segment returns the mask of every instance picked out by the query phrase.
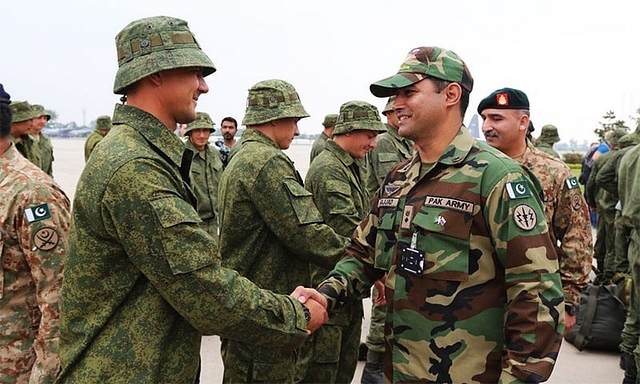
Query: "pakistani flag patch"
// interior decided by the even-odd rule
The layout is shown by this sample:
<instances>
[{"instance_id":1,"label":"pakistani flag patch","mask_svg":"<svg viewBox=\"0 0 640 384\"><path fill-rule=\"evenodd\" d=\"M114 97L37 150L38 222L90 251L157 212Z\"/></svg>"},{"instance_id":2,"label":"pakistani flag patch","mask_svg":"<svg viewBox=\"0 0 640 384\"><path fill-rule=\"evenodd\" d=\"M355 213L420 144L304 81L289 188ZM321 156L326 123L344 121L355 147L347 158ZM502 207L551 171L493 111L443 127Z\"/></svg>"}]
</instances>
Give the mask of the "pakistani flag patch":
<instances>
[{"instance_id":1,"label":"pakistani flag patch","mask_svg":"<svg viewBox=\"0 0 640 384\"><path fill-rule=\"evenodd\" d=\"M527 181L519 181L517 182L510 182L506 184L507 193L511 199L516 199L527 198L531 196L531 194L526 182Z\"/></svg>"},{"instance_id":2,"label":"pakistani flag patch","mask_svg":"<svg viewBox=\"0 0 640 384\"><path fill-rule=\"evenodd\" d=\"M567 184L568 189L573 189L578 188L578 181L576 177L574 176L570 178L565 180L566 186Z\"/></svg>"},{"instance_id":3,"label":"pakistani flag patch","mask_svg":"<svg viewBox=\"0 0 640 384\"><path fill-rule=\"evenodd\" d=\"M46 203L35 206L29 207L24 210L26 219L28 223L32 223L41 220L51 217L51 214L47 203Z\"/></svg>"}]
</instances>

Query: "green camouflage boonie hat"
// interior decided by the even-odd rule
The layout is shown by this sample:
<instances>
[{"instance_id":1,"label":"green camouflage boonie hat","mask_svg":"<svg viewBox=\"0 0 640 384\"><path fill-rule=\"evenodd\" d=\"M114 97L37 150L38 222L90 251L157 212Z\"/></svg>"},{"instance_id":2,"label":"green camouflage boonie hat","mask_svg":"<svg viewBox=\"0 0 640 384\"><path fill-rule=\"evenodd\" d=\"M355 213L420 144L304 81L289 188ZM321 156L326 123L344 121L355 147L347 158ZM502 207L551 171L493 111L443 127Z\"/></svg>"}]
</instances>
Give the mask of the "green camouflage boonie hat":
<instances>
[{"instance_id":1,"label":"green camouflage boonie hat","mask_svg":"<svg viewBox=\"0 0 640 384\"><path fill-rule=\"evenodd\" d=\"M51 115L46 111L42 105L34 104L32 106L36 112L37 113L38 113L37 117L46 116L48 122L51 118Z\"/></svg>"},{"instance_id":2,"label":"green camouflage boonie hat","mask_svg":"<svg viewBox=\"0 0 640 384\"><path fill-rule=\"evenodd\" d=\"M537 140L548 143L556 143L560 141L560 137L559 137L557 128L553 125L549 124L545 125L541 128L541 133Z\"/></svg>"},{"instance_id":3,"label":"green camouflage boonie hat","mask_svg":"<svg viewBox=\"0 0 640 384\"><path fill-rule=\"evenodd\" d=\"M300 99L293 85L285 81L277 79L272 79L259 82L252 86L249 90L246 109L242 124L248 126L261 124L276 120L287 118L300 118L309 117L309 115L301 104Z\"/></svg>"},{"instance_id":4,"label":"green camouflage boonie hat","mask_svg":"<svg viewBox=\"0 0 640 384\"><path fill-rule=\"evenodd\" d=\"M357 130L369 130L379 132L386 131L386 127L382 122L377 108L369 103L362 101L350 101L341 105L337 121L333 131L333 135L338 135L343 134Z\"/></svg>"},{"instance_id":5,"label":"green camouflage boonie hat","mask_svg":"<svg viewBox=\"0 0 640 384\"><path fill-rule=\"evenodd\" d=\"M203 69L203 75L207 76L216 70L210 59L201 49L194 36L189 29L186 21L180 19L164 16L158 16L136 20L130 23L116 36L116 42L118 62L118 70L115 78L114 89L114 94L125 94L127 87L152 74L165 70L189 67L198 67Z\"/></svg>"},{"instance_id":6,"label":"green camouflage boonie hat","mask_svg":"<svg viewBox=\"0 0 640 384\"><path fill-rule=\"evenodd\" d=\"M26 101L17 101L11 103L11 108L13 117L12 120L14 122L20 122L29 120L40 116L37 110L33 108L33 106Z\"/></svg>"},{"instance_id":7,"label":"green camouflage boonie hat","mask_svg":"<svg viewBox=\"0 0 640 384\"><path fill-rule=\"evenodd\" d=\"M627 134L626 130L621 128L617 128L612 131L608 131L605 135L605 140L609 141L615 145L618 145L618 142L620 138Z\"/></svg>"},{"instance_id":8,"label":"green camouflage boonie hat","mask_svg":"<svg viewBox=\"0 0 640 384\"><path fill-rule=\"evenodd\" d=\"M393 110L393 104L396 98L395 94L394 96L389 97L389 98L382 112L382 114L386 116L386 112L387 113Z\"/></svg>"},{"instance_id":9,"label":"green camouflage boonie hat","mask_svg":"<svg viewBox=\"0 0 640 384\"><path fill-rule=\"evenodd\" d=\"M618 145L621 149L624 148L636 145L640 142L640 136L634 132L635 133L630 133L623 136L618 140Z\"/></svg>"},{"instance_id":10,"label":"green camouflage boonie hat","mask_svg":"<svg viewBox=\"0 0 640 384\"><path fill-rule=\"evenodd\" d=\"M429 77L458 83L463 88L470 92L473 90L473 79L468 68L462 59L455 53L446 49L437 47L419 47L410 51L401 66L396 75L384 79L370 85L370 92L377 97L388 97L396 94L397 90L411 85Z\"/></svg>"},{"instance_id":11,"label":"green camouflage boonie hat","mask_svg":"<svg viewBox=\"0 0 640 384\"><path fill-rule=\"evenodd\" d=\"M209 129L211 133L216 130L214 129L215 124L211 118L208 113L202 112L197 112L197 116L195 120L187 125L187 128L184 133L185 135L189 135L190 132L196 129Z\"/></svg>"},{"instance_id":12,"label":"green camouflage boonie hat","mask_svg":"<svg viewBox=\"0 0 640 384\"><path fill-rule=\"evenodd\" d=\"M322 123L322 125L326 128L330 127L334 127L337 120L338 116L337 114L330 114L326 115Z\"/></svg>"},{"instance_id":13,"label":"green camouflage boonie hat","mask_svg":"<svg viewBox=\"0 0 640 384\"><path fill-rule=\"evenodd\" d=\"M112 127L112 121L110 116L106 115L101 115L96 119L95 128L97 130L110 130Z\"/></svg>"}]
</instances>

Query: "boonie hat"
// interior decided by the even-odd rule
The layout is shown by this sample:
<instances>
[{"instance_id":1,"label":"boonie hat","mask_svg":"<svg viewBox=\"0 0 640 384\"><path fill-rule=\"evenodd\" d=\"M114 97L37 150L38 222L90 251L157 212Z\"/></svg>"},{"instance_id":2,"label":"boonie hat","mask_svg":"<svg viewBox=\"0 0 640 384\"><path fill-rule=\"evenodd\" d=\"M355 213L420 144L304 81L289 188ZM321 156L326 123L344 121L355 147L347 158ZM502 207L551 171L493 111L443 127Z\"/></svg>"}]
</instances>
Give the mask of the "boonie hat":
<instances>
[{"instance_id":1,"label":"boonie hat","mask_svg":"<svg viewBox=\"0 0 640 384\"><path fill-rule=\"evenodd\" d=\"M393 104L396 98L395 94L394 96L389 97L388 101L384 108L382 112L382 114L386 116L386 113L392 111L393 109Z\"/></svg>"},{"instance_id":2,"label":"boonie hat","mask_svg":"<svg viewBox=\"0 0 640 384\"><path fill-rule=\"evenodd\" d=\"M195 120L187 125L187 128L183 134L188 135L192 131L196 129L209 129L211 133L216 130L214 129L215 124L211 118L208 113L202 112L197 112L197 116Z\"/></svg>"},{"instance_id":3,"label":"boonie hat","mask_svg":"<svg viewBox=\"0 0 640 384\"><path fill-rule=\"evenodd\" d=\"M627 134L626 130L621 128L617 128L612 131L608 131L605 135L605 140L609 141L615 145L618 145L618 142L620 138Z\"/></svg>"},{"instance_id":4,"label":"boonie hat","mask_svg":"<svg viewBox=\"0 0 640 384\"><path fill-rule=\"evenodd\" d=\"M116 42L118 62L118 70L115 78L114 89L114 94L124 94L129 86L150 75L165 70L189 67L195 67L202 68L204 77L216 71L216 69L210 59L201 49L194 36L189 29L186 21L172 17L162 16L157 16L137 20L130 23L116 36Z\"/></svg>"},{"instance_id":5,"label":"boonie hat","mask_svg":"<svg viewBox=\"0 0 640 384\"><path fill-rule=\"evenodd\" d=\"M549 124L545 125L541 128L541 133L537 140L548 143L556 143L560 141L560 139L557 128L553 125Z\"/></svg>"},{"instance_id":6,"label":"boonie hat","mask_svg":"<svg viewBox=\"0 0 640 384\"><path fill-rule=\"evenodd\" d=\"M386 127L382 122L377 108L369 103L362 101L350 101L341 105L337 121L333 131L333 135L337 135L359 130L368 130L380 132L386 131Z\"/></svg>"},{"instance_id":7,"label":"boonie hat","mask_svg":"<svg viewBox=\"0 0 640 384\"><path fill-rule=\"evenodd\" d=\"M246 126L261 124L276 120L287 118L299 118L310 117L302 105L299 97L293 85L285 81L277 79L259 81L248 90L247 104L244 118L241 124Z\"/></svg>"},{"instance_id":8,"label":"boonie hat","mask_svg":"<svg viewBox=\"0 0 640 384\"><path fill-rule=\"evenodd\" d=\"M322 125L326 128L330 127L334 127L338 116L337 114L329 114L327 115L326 115L323 121Z\"/></svg>"},{"instance_id":9,"label":"boonie hat","mask_svg":"<svg viewBox=\"0 0 640 384\"><path fill-rule=\"evenodd\" d=\"M37 114L38 113L37 117L46 116L48 122L51 118L51 115L48 113L47 112L42 105L35 104L33 105L32 106Z\"/></svg>"},{"instance_id":10,"label":"boonie hat","mask_svg":"<svg viewBox=\"0 0 640 384\"><path fill-rule=\"evenodd\" d=\"M477 110L478 114L487 109L524 109L528 110L530 107L528 97L523 91L512 88L502 88L493 92L479 103Z\"/></svg>"},{"instance_id":11,"label":"boonie hat","mask_svg":"<svg viewBox=\"0 0 640 384\"><path fill-rule=\"evenodd\" d=\"M96 120L95 129L98 130L110 130L112 127L112 121L110 116L106 115L100 115Z\"/></svg>"},{"instance_id":12,"label":"boonie hat","mask_svg":"<svg viewBox=\"0 0 640 384\"><path fill-rule=\"evenodd\" d=\"M640 136L634 132L625 135L621 137L618 141L618 145L621 149L624 148L631 146L636 145L640 142Z\"/></svg>"},{"instance_id":13,"label":"boonie hat","mask_svg":"<svg viewBox=\"0 0 640 384\"><path fill-rule=\"evenodd\" d=\"M11 108L13 117L12 120L14 122L20 122L32 119L40 116L36 110L26 101L17 101L11 103Z\"/></svg>"},{"instance_id":14,"label":"boonie hat","mask_svg":"<svg viewBox=\"0 0 640 384\"><path fill-rule=\"evenodd\" d=\"M468 91L471 92L473 88L473 79L468 68L464 62L458 55L451 51L440 47L419 47L410 51L401 66L396 75L384 79L370 85L370 92L377 97L388 97L396 94L397 90L411 85L429 77L435 78L447 81L455 82Z\"/></svg>"}]
</instances>

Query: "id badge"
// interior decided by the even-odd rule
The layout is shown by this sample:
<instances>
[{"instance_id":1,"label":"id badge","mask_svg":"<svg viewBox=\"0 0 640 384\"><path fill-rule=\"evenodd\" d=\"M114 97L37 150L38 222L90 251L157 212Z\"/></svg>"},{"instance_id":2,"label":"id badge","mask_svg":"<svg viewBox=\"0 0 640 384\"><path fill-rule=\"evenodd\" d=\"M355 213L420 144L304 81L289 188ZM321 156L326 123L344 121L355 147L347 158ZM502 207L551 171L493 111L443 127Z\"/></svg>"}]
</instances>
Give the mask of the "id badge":
<instances>
[{"instance_id":1,"label":"id badge","mask_svg":"<svg viewBox=\"0 0 640 384\"><path fill-rule=\"evenodd\" d=\"M401 252L400 258L399 267L403 270L413 274L417 276L422 276L424 268L424 262L425 260L424 253L416 249L408 247Z\"/></svg>"}]
</instances>

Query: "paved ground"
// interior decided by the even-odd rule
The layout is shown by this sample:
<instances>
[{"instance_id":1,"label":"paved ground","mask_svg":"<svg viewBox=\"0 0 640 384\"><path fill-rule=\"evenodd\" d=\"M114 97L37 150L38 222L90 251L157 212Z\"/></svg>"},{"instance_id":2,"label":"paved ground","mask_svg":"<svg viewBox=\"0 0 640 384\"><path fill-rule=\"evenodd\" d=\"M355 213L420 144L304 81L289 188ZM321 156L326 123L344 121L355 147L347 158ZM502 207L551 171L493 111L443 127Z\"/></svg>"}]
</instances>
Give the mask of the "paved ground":
<instances>
[{"instance_id":1,"label":"paved ground","mask_svg":"<svg viewBox=\"0 0 640 384\"><path fill-rule=\"evenodd\" d=\"M616 353L585 351L581 352L565 341L562 346L556 367L548 383L561 384L576 383L589 384L622 383L623 372L618 366L620 354ZM83 149L84 139L54 139L52 141L54 148L54 178L72 200L78 178L84 165ZM201 383L220 383L222 375L222 364L219 351L219 339L215 336L210 337L204 337L201 351L203 366L201 378ZM310 145L293 145L287 152L294 162L303 177L307 173ZM360 363L353 382L359 382L361 371L364 363ZM371 302L365 301L366 308L364 312L368 315L368 306ZM366 328L362 331L366 335Z\"/></svg>"}]
</instances>

